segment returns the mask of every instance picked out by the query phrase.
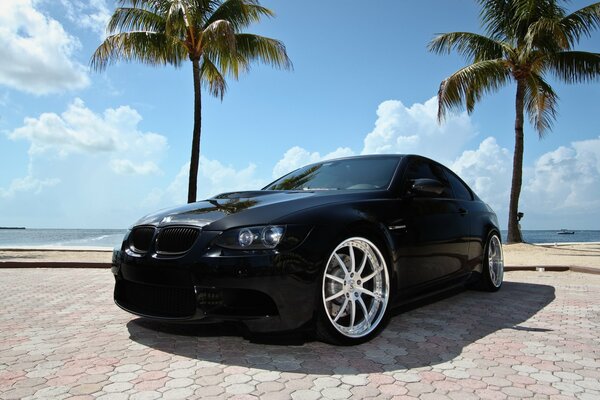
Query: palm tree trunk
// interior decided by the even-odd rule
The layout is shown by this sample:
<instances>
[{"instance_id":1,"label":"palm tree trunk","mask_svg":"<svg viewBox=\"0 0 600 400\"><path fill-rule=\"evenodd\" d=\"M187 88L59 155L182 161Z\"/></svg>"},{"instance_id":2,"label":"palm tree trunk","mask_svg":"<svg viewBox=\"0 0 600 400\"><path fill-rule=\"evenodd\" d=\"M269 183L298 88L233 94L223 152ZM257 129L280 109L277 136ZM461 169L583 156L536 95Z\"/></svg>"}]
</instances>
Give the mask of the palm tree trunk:
<instances>
[{"instance_id":1,"label":"palm tree trunk","mask_svg":"<svg viewBox=\"0 0 600 400\"><path fill-rule=\"evenodd\" d=\"M508 231L508 243L519 243L523 242L518 219L519 197L520 197L522 182L522 170L524 146L524 141L523 124L525 88L525 84L520 78L517 82L516 102L515 135L515 145L513 159L513 166L512 183L510 195Z\"/></svg>"},{"instance_id":2,"label":"palm tree trunk","mask_svg":"<svg viewBox=\"0 0 600 400\"><path fill-rule=\"evenodd\" d=\"M191 156L189 174L188 197L188 203L192 203L196 201L197 189L197 180L199 164L200 150L201 126L201 97L200 74L200 70L199 59L192 59L193 67L194 97L194 121Z\"/></svg>"}]
</instances>

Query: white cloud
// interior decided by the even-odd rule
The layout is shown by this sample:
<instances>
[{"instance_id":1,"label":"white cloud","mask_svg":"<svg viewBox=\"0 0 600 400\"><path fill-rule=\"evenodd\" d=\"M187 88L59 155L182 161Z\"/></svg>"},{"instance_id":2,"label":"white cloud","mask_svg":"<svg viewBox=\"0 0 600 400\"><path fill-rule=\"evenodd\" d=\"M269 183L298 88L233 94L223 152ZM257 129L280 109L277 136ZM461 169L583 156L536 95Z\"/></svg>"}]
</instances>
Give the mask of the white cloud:
<instances>
[{"instance_id":1,"label":"white cloud","mask_svg":"<svg viewBox=\"0 0 600 400\"><path fill-rule=\"evenodd\" d=\"M82 100L76 98L62 114L45 113L37 117L27 118L22 126L7 134L11 140L26 140L29 144L29 167L24 177L17 177L0 189L0 207L7 224L42 227L125 227L141 215L152 210L144 208L144 201L150 188L165 180L159 164L168 151L167 137L140 129L141 115L133 108L126 106L105 109L102 113L87 108Z\"/></svg>"},{"instance_id":2,"label":"white cloud","mask_svg":"<svg viewBox=\"0 0 600 400\"><path fill-rule=\"evenodd\" d=\"M60 183L60 179L56 178L44 179L37 179L30 175L25 176L27 177L21 178L17 178L13 180L7 189L0 188L0 198L6 198L13 197L21 192L27 192L35 194L40 194L45 187L51 187L56 185Z\"/></svg>"},{"instance_id":3,"label":"white cloud","mask_svg":"<svg viewBox=\"0 0 600 400\"><path fill-rule=\"evenodd\" d=\"M305 165L323 160L345 157L354 155L354 153L351 149L346 147L344 148L341 147L323 156L321 156L319 152L310 152L299 146L295 146L287 150L282 159L278 161L273 169L273 173L272 174L273 178L278 178L292 171Z\"/></svg>"},{"instance_id":4,"label":"white cloud","mask_svg":"<svg viewBox=\"0 0 600 400\"><path fill-rule=\"evenodd\" d=\"M565 211L583 213L600 210L600 137L596 139L574 142L568 147L562 146L541 156L534 165L531 176L524 185L524 195L525 201L549 212L557 212L564 213Z\"/></svg>"},{"instance_id":5,"label":"white cloud","mask_svg":"<svg viewBox=\"0 0 600 400\"><path fill-rule=\"evenodd\" d=\"M30 166L25 177L15 179L0 191L1 206L6 215L18 215L23 204L48 219L47 226L125 226L143 214L163 207L186 203L189 163L185 164L170 180L160 170L160 162L168 147L166 138L156 133L142 131L139 126L143 117L129 106L110 108L99 114L87 108L82 100L76 98L62 114L46 113L34 118L27 118L22 126L8 133L12 140L27 140L30 144ZM400 102L385 102L380 105L375 129L366 135L363 153L367 153L370 145L380 150L389 145L389 151L424 154L441 161L458 173L499 215L501 226L505 228L512 166L512 152L500 145L494 137L487 137L473 149L464 150L466 141L475 135L473 124L467 115L458 116L452 128L438 129L430 99L424 103L405 108ZM575 142L544 154L533 164L525 165L520 210L525 212L524 229L586 226L594 229L593 221L600 219L600 138ZM294 146L284 153L272 170L261 171L252 163L239 167L201 156L199 170L198 199L204 199L223 192L258 189L266 185L272 177L277 177L309 163L358 153L349 148L339 148L327 154ZM40 202L38 197L30 194L43 194L44 201ZM14 225L23 225L19 218L15 217ZM394 147L401 142L404 150ZM30 221L37 221L32 212ZM131 174L136 174L134 179L127 178Z\"/></svg>"},{"instance_id":6,"label":"white cloud","mask_svg":"<svg viewBox=\"0 0 600 400\"><path fill-rule=\"evenodd\" d=\"M437 123L437 98L433 97L424 103L416 103L407 108L401 101L395 100L382 101L377 110L377 118L374 129L365 138L362 154L399 153L407 154L416 153L444 162L448 162L458 156L467 142L477 134L476 130L469 116L465 113L449 115L443 124Z\"/></svg>"},{"instance_id":7,"label":"white cloud","mask_svg":"<svg viewBox=\"0 0 600 400\"><path fill-rule=\"evenodd\" d=\"M560 226L570 226L575 225L593 229L597 226L589 221L600 219L600 138L575 142L567 146L562 146L539 157L532 165L523 165L523 182L519 206L519 211L525 212L525 218L522 222L524 229L555 229ZM464 179L484 201L491 205L498 214L503 228L506 223L512 174L512 152L498 145L495 138L487 137L479 146L478 150L467 150L449 166Z\"/></svg>"},{"instance_id":8,"label":"white cloud","mask_svg":"<svg viewBox=\"0 0 600 400\"><path fill-rule=\"evenodd\" d=\"M256 165L250 162L247 167L237 170L231 166L227 166L216 160L210 160L202 156L200 158L198 186L199 198L208 197L224 192L246 190L254 190L259 189L264 186L267 182L257 176Z\"/></svg>"},{"instance_id":9,"label":"white cloud","mask_svg":"<svg viewBox=\"0 0 600 400\"><path fill-rule=\"evenodd\" d=\"M488 203L498 212L506 209L510 191L510 187L512 166L512 155L507 149L500 147L494 137L488 137L482 141L477 150L466 150L452 163L447 165L456 173L477 193L480 198Z\"/></svg>"},{"instance_id":10,"label":"white cloud","mask_svg":"<svg viewBox=\"0 0 600 400\"><path fill-rule=\"evenodd\" d=\"M124 159L114 159L110 161L110 166L115 173L122 175L142 175L157 174L162 173L160 169L155 163L151 161L147 161L140 163L135 163L130 160Z\"/></svg>"},{"instance_id":11,"label":"white cloud","mask_svg":"<svg viewBox=\"0 0 600 400\"><path fill-rule=\"evenodd\" d=\"M29 166L27 176L14 179L7 188L0 188L0 197L11 197L20 192L40 193L43 189L57 185L65 180L67 175L71 178L78 176L80 180L92 179L92 176L106 174L106 177L97 177L98 180L110 180L115 175L159 175L163 173L155 161L162 158L168 147L166 137L152 132L141 132L138 126L142 119L137 111L127 106L110 108L99 114L86 107L82 99L75 99L62 114L44 113L37 118L27 117L22 126L8 133L8 137L13 140L25 140L29 142Z\"/></svg>"},{"instance_id":12,"label":"white cloud","mask_svg":"<svg viewBox=\"0 0 600 400\"><path fill-rule=\"evenodd\" d=\"M198 184L198 200L209 198L220 193L247 190L259 190L267 184L268 180L262 178L258 175L255 164L250 163L245 168L237 169L230 165L225 165L216 160L211 160L203 156L200 157ZM151 208L165 207L170 205L187 203L187 197L189 170L189 162L182 166L178 173L165 189L155 188L151 191L144 201L144 206Z\"/></svg>"},{"instance_id":13,"label":"white cloud","mask_svg":"<svg viewBox=\"0 0 600 400\"><path fill-rule=\"evenodd\" d=\"M66 8L66 15L69 20L81 28L88 29L96 33L100 38L104 39L106 35L105 35L107 24L111 16L111 12L108 7L105 0L90 0L86 2L78 0L61 0L62 5Z\"/></svg>"},{"instance_id":14,"label":"white cloud","mask_svg":"<svg viewBox=\"0 0 600 400\"><path fill-rule=\"evenodd\" d=\"M165 151L167 147L167 140L164 136L150 132L140 132L138 125L142 119L137 111L128 106L122 106L114 109L110 108L99 114L86 107L82 99L75 99L61 115L54 113L43 113L37 118L28 117L24 120L24 125L10 132L8 136L13 140L26 140L30 142L29 152L31 156L46 154L50 155L55 154L64 157L74 153L123 153L138 160L129 160L129 165L139 164L147 158ZM151 168L142 168L143 173L149 173ZM124 169L125 165L122 160L118 163ZM157 172L159 168L155 168L153 172Z\"/></svg>"},{"instance_id":15,"label":"white cloud","mask_svg":"<svg viewBox=\"0 0 600 400\"><path fill-rule=\"evenodd\" d=\"M0 65L0 84L22 91L39 95L83 88L89 85L90 81L88 76L86 67L73 59L73 53L81 45L77 39L66 32L60 23L36 10L32 0L1 0L0 5L0 57L3 61Z\"/></svg>"}]
</instances>

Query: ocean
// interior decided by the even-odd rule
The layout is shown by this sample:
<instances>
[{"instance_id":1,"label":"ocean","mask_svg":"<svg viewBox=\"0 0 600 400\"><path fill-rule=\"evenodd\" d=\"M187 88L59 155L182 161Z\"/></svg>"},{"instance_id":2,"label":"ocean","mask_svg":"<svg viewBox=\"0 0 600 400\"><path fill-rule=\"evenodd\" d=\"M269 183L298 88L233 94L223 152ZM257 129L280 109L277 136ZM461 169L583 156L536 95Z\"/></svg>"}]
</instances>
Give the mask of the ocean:
<instances>
[{"instance_id":1,"label":"ocean","mask_svg":"<svg viewBox=\"0 0 600 400\"><path fill-rule=\"evenodd\" d=\"M120 245L126 230L122 229L28 229L20 230L0 229L0 248L23 247L63 247L68 248L87 247L110 248ZM562 235L557 234L558 230L524 230L523 234L525 242L534 243L593 242L600 242L600 230L576 230L574 234ZM506 231L502 231L503 240L506 241Z\"/></svg>"},{"instance_id":2,"label":"ocean","mask_svg":"<svg viewBox=\"0 0 600 400\"><path fill-rule=\"evenodd\" d=\"M530 243L556 243L579 242L600 242L600 230L573 230L574 234L558 234L558 229L556 230L523 230L522 233L524 241ZM506 242L507 236L507 231L503 230L501 231L503 242Z\"/></svg>"},{"instance_id":3,"label":"ocean","mask_svg":"<svg viewBox=\"0 0 600 400\"><path fill-rule=\"evenodd\" d=\"M113 248L120 244L126 231L125 229L19 229L0 229L0 248L36 247L55 247L76 248L80 247Z\"/></svg>"}]
</instances>

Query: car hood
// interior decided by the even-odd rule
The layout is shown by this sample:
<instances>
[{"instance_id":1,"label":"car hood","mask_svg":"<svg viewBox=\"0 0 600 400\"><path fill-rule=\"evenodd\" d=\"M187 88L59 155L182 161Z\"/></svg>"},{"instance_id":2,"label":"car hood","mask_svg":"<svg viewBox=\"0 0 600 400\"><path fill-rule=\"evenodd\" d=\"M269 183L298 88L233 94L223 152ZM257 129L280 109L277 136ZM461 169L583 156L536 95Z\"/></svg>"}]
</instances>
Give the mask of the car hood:
<instances>
[{"instance_id":1,"label":"car hood","mask_svg":"<svg viewBox=\"0 0 600 400\"><path fill-rule=\"evenodd\" d=\"M194 225L202 227L206 230L216 230L220 231L239 226L264 225L290 214L309 208L348 201L372 198L382 196L382 191L345 191L320 190L316 191L257 191L237 192L221 194L210 199L189 204L180 207L163 210L143 217L133 225L153 225L157 226L176 225Z\"/></svg>"}]
</instances>

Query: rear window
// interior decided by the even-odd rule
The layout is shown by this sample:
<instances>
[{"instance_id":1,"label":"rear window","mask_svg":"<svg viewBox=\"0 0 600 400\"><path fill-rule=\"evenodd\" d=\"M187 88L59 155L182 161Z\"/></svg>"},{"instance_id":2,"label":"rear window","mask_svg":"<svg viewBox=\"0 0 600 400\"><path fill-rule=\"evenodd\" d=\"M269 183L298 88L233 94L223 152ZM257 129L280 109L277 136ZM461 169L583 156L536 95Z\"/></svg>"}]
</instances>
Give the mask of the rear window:
<instances>
[{"instance_id":1,"label":"rear window","mask_svg":"<svg viewBox=\"0 0 600 400\"><path fill-rule=\"evenodd\" d=\"M385 189L389 186L400 159L396 157L391 158L360 158L328 161L303 167L279 179L267 186L262 190L362 190Z\"/></svg>"}]
</instances>

